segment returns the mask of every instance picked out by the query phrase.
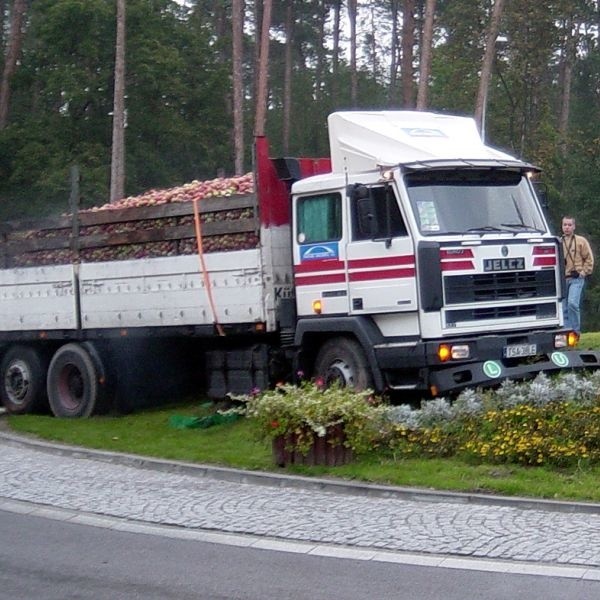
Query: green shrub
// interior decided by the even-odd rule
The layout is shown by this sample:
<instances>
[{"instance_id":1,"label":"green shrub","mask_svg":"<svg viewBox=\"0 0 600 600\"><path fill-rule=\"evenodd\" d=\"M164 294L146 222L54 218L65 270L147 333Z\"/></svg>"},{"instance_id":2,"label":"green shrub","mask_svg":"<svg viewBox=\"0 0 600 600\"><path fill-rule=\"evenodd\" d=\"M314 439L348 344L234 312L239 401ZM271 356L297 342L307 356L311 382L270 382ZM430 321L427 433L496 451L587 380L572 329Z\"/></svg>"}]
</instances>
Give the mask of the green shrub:
<instances>
[{"instance_id":1,"label":"green shrub","mask_svg":"<svg viewBox=\"0 0 600 600\"><path fill-rule=\"evenodd\" d=\"M325 437L328 430L343 423L347 446L356 452L371 450L379 444L382 436L381 430L386 407L374 396L372 390L356 391L338 386L324 387L315 383L306 381L299 385L280 384L273 390L251 396L235 398L244 402L246 415L258 423L261 437L270 440L282 436L295 435L296 449L303 453L307 453L313 441L314 435Z\"/></svg>"}]
</instances>

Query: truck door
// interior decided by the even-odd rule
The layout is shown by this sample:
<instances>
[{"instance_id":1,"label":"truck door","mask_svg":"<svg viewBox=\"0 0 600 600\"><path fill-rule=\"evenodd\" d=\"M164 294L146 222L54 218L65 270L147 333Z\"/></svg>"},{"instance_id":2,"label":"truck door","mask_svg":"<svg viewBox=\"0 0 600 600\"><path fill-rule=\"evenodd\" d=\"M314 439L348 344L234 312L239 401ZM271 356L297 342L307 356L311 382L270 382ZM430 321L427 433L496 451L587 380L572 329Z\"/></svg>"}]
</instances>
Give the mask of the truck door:
<instances>
[{"instance_id":1,"label":"truck door","mask_svg":"<svg viewBox=\"0 0 600 600\"><path fill-rule=\"evenodd\" d=\"M294 268L296 291L297 312L299 316L320 314L325 315L344 315L348 313L348 295L344 255L346 244L344 236L343 197L339 191L317 193L297 198L294 221L295 233L294 256Z\"/></svg>"},{"instance_id":2,"label":"truck door","mask_svg":"<svg viewBox=\"0 0 600 600\"><path fill-rule=\"evenodd\" d=\"M354 186L349 195L351 224L346 252L349 310L350 314L388 313L402 311L416 311L417 305L415 254L413 240L409 235L392 186L387 184L373 187L358 185Z\"/></svg>"}]
</instances>

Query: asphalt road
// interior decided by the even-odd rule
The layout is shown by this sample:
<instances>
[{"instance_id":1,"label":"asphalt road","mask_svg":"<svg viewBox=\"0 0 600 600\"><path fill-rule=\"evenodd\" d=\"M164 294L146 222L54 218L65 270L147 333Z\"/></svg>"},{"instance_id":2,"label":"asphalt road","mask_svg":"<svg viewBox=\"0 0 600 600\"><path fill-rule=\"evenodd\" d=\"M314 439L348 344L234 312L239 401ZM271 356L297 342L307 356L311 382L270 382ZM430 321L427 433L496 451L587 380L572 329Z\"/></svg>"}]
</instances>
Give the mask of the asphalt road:
<instances>
[{"instance_id":1,"label":"asphalt road","mask_svg":"<svg viewBox=\"0 0 600 600\"><path fill-rule=\"evenodd\" d=\"M307 558L317 556L373 563L435 568L449 571L463 570L516 575L537 575L600 584L600 506L456 494L440 494L423 491L264 474L145 459L39 443L0 432L0 510L33 518L46 517L64 524L91 526L116 532L128 532L263 551L276 551Z\"/></svg>"},{"instance_id":2,"label":"asphalt road","mask_svg":"<svg viewBox=\"0 0 600 600\"><path fill-rule=\"evenodd\" d=\"M600 593L600 583L596 581L458 569L451 570L389 562L339 558L219 544L167 535L130 532L72 523L0 510L0 600L116 600L220 600L224 599L263 600L270 597L285 600L384 600L391 599L430 600L527 600L541 598L548 600L595 600Z\"/></svg>"}]
</instances>

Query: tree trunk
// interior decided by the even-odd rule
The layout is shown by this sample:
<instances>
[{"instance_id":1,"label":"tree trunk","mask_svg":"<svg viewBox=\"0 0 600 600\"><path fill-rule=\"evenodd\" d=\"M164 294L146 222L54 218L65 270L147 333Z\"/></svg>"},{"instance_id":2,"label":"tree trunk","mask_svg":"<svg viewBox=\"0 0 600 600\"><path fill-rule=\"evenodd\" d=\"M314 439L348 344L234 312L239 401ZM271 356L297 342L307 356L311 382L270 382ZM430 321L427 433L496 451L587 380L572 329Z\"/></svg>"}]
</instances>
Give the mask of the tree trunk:
<instances>
[{"instance_id":1,"label":"tree trunk","mask_svg":"<svg viewBox=\"0 0 600 600\"><path fill-rule=\"evenodd\" d=\"M504 0L495 0L485 44L485 49L481 72L479 87L476 100L474 117L481 133L481 137L485 140L485 121L487 105L487 100L492 69L496 53L496 41L503 9Z\"/></svg>"},{"instance_id":2,"label":"tree trunk","mask_svg":"<svg viewBox=\"0 0 600 600\"><path fill-rule=\"evenodd\" d=\"M21 50L23 34L22 30L23 20L26 8L26 4L25 0L14 0L12 8L10 31L5 58L0 89L0 131L7 127L10 102L11 88L11 81L16 71Z\"/></svg>"},{"instance_id":3,"label":"tree trunk","mask_svg":"<svg viewBox=\"0 0 600 600\"><path fill-rule=\"evenodd\" d=\"M258 85L260 56L260 45L263 13L262 10L262 0L254 0L253 18L254 20L254 42L253 46L254 52L253 63L254 61L253 82L253 97L255 101L258 95Z\"/></svg>"},{"instance_id":4,"label":"tree trunk","mask_svg":"<svg viewBox=\"0 0 600 600\"><path fill-rule=\"evenodd\" d=\"M269 54L270 28L271 18L272 0L263 0L263 13L260 42L260 50L258 72L258 77L256 102L255 135L258 137L265 135L267 102L268 98L268 76Z\"/></svg>"},{"instance_id":5,"label":"tree trunk","mask_svg":"<svg viewBox=\"0 0 600 600\"><path fill-rule=\"evenodd\" d=\"M325 37L325 24L329 14L328 0L320 0L318 4L319 9L317 30L318 36L315 41L316 62L315 75L315 98L318 105L322 100L324 83L326 70L326 59L324 43Z\"/></svg>"},{"instance_id":6,"label":"tree trunk","mask_svg":"<svg viewBox=\"0 0 600 600\"><path fill-rule=\"evenodd\" d=\"M370 5L370 24L371 30L369 38L369 58L371 65L371 76L375 79L377 78L379 69L378 66L378 58L377 39L378 35L377 31L376 22L375 8L373 4Z\"/></svg>"},{"instance_id":7,"label":"tree trunk","mask_svg":"<svg viewBox=\"0 0 600 600\"><path fill-rule=\"evenodd\" d=\"M436 4L436 0L427 0L425 12L425 19L421 44L419 81L416 106L417 110L426 110L428 103L428 91L431 66L433 31L434 20Z\"/></svg>"},{"instance_id":8,"label":"tree trunk","mask_svg":"<svg viewBox=\"0 0 600 600\"><path fill-rule=\"evenodd\" d=\"M234 165L235 175L242 175L244 172L244 117L243 94L243 33L244 11L244 0L233 0L232 5L232 65L233 71L232 76L233 98L233 126L234 148Z\"/></svg>"},{"instance_id":9,"label":"tree trunk","mask_svg":"<svg viewBox=\"0 0 600 600\"><path fill-rule=\"evenodd\" d=\"M357 62L357 49L356 30L357 8L357 0L348 0L348 11L350 27L350 61L351 83L351 106L356 108L358 99L358 85Z\"/></svg>"},{"instance_id":10,"label":"tree trunk","mask_svg":"<svg viewBox=\"0 0 600 600\"><path fill-rule=\"evenodd\" d=\"M332 87L331 91L333 106L337 107L339 100L339 90L338 79L339 67L340 35L341 9L341 0L335 0L334 5L333 32L332 67Z\"/></svg>"},{"instance_id":11,"label":"tree trunk","mask_svg":"<svg viewBox=\"0 0 600 600\"><path fill-rule=\"evenodd\" d=\"M125 177L125 52L125 31L126 13L125 0L117 0L117 23L115 59L114 92L111 175L110 190L110 202L116 202L124 197Z\"/></svg>"},{"instance_id":12,"label":"tree trunk","mask_svg":"<svg viewBox=\"0 0 600 600\"><path fill-rule=\"evenodd\" d=\"M397 83L399 55L399 36L398 27L399 5L399 0L391 0L390 3L392 24L391 37L390 83L389 94L389 105L391 106L395 103Z\"/></svg>"},{"instance_id":13,"label":"tree trunk","mask_svg":"<svg viewBox=\"0 0 600 600\"><path fill-rule=\"evenodd\" d=\"M561 55L559 89L562 90L558 128L559 136L559 150L562 156L566 157L568 149L568 127L571 99L571 91L573 64L575 57L575 42L573 30L573 22L571 18L565 19L564 32L564 40Z\"/></svg>"},{"instance_id":14,"label":"tree trunk","mask_svg":"<svg viewBox=\"0 0 600 600\"><path fill-rule=\"evenodd\" d=\"M293 14L293 0L288 0L286 10L286 20L285 24L286 32L285 58L284 77L283 109L282 140L283 151L286 156L289 152L290 130L292 95L292 75L293 67L292 63L293 53L293 25L294 21Z\"/></svg>"},{"instance_id":15,"label":"tree trunk","mask_svg":"<svg viewBox=\"0 0 600 600\"><path fill-rule=\"evenodd\" d=\"M415 34L414 35L415 24L414 14L415 6L414 0L403 0L402 36L401 78L402 96L402 101L404 108L412 108L414 104L413 53Z\"/></svg>"},{"instance_id":16,"label":"tree trunk","mask_svg":"<svg viewBox=\"0 0 600 600\"><path fill-rule=\"evenodd\" d=\"M2 60L4 60L5 47L6 39L5 41L6 29L5 19L6 17L6 0L0 0L0 27L1 25L0 34L0 43L2 55Z\"/></svg>"}]
</instances>

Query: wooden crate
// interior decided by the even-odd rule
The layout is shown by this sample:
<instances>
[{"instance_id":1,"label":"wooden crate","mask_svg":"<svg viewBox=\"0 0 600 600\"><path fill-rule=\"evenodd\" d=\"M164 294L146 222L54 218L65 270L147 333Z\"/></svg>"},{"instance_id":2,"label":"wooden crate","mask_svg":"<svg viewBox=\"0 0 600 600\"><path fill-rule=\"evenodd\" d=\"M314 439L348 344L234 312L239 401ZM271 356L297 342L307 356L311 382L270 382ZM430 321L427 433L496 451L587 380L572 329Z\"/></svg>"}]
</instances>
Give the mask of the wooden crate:
<instances>
[{"instance_id":1,"label":"wooden crate","mask_svg":"<svg viewBox=\"0 0 600 600\"><path fill-rule=\"evenodd\" d=\"M89 210L54 218L10 221L0 225L0 268L9 268L66 264L80 262L95 262L193 254L197 253L197 238L194 222L193 202L174 202L167 204L117 209ZM256 196L252 194L203 199L198 203L203 252L218 252L256 248L259 244L259 224Z\"/></svg>"}]
</instances>

